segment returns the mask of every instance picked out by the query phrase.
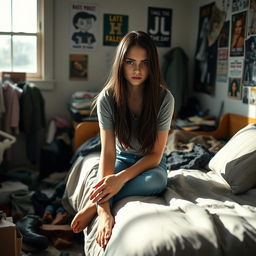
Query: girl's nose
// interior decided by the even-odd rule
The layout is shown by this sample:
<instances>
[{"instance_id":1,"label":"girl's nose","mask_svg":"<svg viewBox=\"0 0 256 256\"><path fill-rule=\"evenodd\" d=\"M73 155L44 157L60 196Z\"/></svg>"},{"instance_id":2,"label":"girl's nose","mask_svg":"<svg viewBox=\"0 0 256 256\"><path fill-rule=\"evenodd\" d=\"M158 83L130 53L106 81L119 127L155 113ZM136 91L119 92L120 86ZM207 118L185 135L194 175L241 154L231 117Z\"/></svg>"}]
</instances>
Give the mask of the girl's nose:
<instances>
[{"instance_id":1,"label":"girl's nose","mask_svg":"<svg viewBox=\"0 0 256 256\"><path fill-rule=\"evenodd\" d=\"M140 72L141 69L141 65L136 63L134 65L134 71L136 72Z\"/></svg>"}]
</instances>

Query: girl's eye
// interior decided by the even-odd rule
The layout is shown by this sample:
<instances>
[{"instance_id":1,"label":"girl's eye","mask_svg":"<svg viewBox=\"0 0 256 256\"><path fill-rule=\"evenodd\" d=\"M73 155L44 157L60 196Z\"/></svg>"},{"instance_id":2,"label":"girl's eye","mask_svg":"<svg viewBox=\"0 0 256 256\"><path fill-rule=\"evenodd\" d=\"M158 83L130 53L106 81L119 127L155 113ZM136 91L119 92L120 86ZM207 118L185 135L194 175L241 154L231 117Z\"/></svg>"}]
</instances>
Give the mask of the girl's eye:
<instances>
[{"instance_id":1,"label":"girl's eye","mask_svg":"<svg viewBox=\"0 0 256 256\"><path fill-rule=\"evenodd\" d=\"M129 65L134 65L134 61L130 60L126 60L125 63Z\"/></svg>"},{"instance_id":2,"label":"girl's eye","mask_svg":"<svg viewBox=\"0 0 256 256\"><path fill-rule=\"evenodd\" d=\"M148 67L149 65L149 61L143 61L142 64L144 67Z\"/></svg>"}]
</instances>

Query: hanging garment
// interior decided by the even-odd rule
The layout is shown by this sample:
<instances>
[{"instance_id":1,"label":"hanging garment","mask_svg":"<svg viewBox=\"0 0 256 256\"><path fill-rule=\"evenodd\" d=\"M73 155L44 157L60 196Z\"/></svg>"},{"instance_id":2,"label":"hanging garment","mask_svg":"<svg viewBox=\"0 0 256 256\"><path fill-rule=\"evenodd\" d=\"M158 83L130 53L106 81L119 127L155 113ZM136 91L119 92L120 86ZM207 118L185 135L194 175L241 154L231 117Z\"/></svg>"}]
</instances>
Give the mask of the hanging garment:
<instances>
[{"instance_id":1,"label":"hanging garment","mask_svg":"<svg viewBox=\"0 0 256 256\"><path fill-rule=\"evenodd\" d=\"M1 82L0 85L0 120L3 115L5 111L5 105L3 93L3 87Z\"/></svg>"},{"instance_id":2,"label":"hanging garment","mask_svg":"<svg viewBox=\"0 0 256 256\"><path fill-rule=\"evenodd\" d=\"M168 52L164 56L163 75L166 82L174 97L175 101L175 107L177 113L183 104L185 99L186 93L189 90L188 85L188 58L186 54L183 49L179 47L175 47Z\"/></svg>"},{"instance_id":3,"label":"hanging garment","mask_svg":"<svg viewBox=\"0 0 256 256\"><path fill-rule=\"evenodd\" d=\"M41 93L39 88L26 84L23 88L23 93L21 94L20 101L20 105L21 109L20 114L20 129L26 134L30 134L34 133L42 128L45 128L45 119L44 100Z\"/></svg>"},{"instance_id":4,"label":"hanging garment","mask_svg":"<svg viewBox=\"0 0 256 256\"><path fill-rule=\"evenodd\" d=\"M19 128L20 110L20 106L19 102L20 96L23 90L17 87L13 84L7 81L6 80L2 86L3 88L3 92L5 107L5 113L3 117L3 128L2 128L5 132L13 134L19 134Z\"/></svg>"},{"instance_id":5,"label":"hanging garment","mask_svg":"<svg viewBox=\"0 0 256 256\"><path fill-rule=\"evenodd\" d=\"M45 128L46 121L45 117L44 100L40 91L37 87L26 84L23 88L23 92L20 98L20 129L25 133L26 141L26 151L27 157L31 163L36 163L37 159L37 155L38 155L40 151L41 133L43 128Z\"/></svg>"}]
</instances>

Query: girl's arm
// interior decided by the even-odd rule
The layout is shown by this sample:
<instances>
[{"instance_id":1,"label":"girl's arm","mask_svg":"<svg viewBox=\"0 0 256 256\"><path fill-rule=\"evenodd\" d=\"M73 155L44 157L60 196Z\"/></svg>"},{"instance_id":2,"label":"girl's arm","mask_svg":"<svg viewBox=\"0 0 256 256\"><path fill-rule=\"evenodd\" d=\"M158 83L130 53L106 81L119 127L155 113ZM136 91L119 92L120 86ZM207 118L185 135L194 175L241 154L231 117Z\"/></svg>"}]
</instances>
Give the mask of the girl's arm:
<instances>
[{"instance_id":1,"label":"girl's arm","mask_svg":"<svg viewBox=\"0 0 256 256\"><path fill-rule=\"evenodd\" d=\"M101 179L106 176L114 173L116 156L115 139L114 133L113 130L106 130L100 129L101 147L101 153L99 166L100 176Z\"/></svg>"},{"instance_id":2,"label":"girl's arm","mask_svg":"<svg viewBox=\"0 0 256 256\"><path fill-rule=\"evenodd\" d=\"M159 164L161 160L164 151L168 136L168 130L163 131L159 131L157 135L157 139L154 146L152 151L148 154L141 158L140 160L130 167L122 171L117 174L112 174L105 177L95 186L95 190L91 192L90 198L93 202L97 202L104 203L116 194L117 194L123 185L127 182L146 170L153 168Z\"/></svg>"}]
</instances>

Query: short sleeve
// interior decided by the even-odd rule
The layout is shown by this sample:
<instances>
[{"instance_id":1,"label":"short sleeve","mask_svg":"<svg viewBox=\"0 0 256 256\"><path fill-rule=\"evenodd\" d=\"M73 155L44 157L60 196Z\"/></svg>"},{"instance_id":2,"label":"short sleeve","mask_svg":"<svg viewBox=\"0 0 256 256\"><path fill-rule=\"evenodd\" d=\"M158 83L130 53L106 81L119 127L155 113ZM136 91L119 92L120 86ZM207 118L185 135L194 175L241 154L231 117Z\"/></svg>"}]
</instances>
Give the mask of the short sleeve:
<instances>
[{"instance_id":1,"label":"short sleeve","mask_svg":"<svg viewBox=\"0 0 256 256\"><path fill-rule=\"evenodd\" d=\"M111 107L111 102L110 104L111 98L108 92L106 91L102 91L99 95L97 99L97 114L100 128L104 129L105 130L109 129L113 129L114 125L112 124L114 123L113 110Z\"/></svg>"},{"instance_id":2,"label":"short sleeve","mask_svg":"<svg viewBox=\"0 0 256 256\"><path fill-rule=\"evenodd\" d=\"M161 104L158 116L158 122L157 129L160 130L169 130L171 126L171 123L174 110L174 98L170 91L166 89L165 90L165 95Z\"/></svg>"}]
</instances>

